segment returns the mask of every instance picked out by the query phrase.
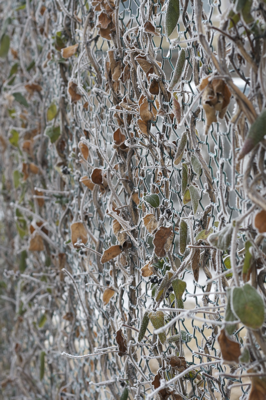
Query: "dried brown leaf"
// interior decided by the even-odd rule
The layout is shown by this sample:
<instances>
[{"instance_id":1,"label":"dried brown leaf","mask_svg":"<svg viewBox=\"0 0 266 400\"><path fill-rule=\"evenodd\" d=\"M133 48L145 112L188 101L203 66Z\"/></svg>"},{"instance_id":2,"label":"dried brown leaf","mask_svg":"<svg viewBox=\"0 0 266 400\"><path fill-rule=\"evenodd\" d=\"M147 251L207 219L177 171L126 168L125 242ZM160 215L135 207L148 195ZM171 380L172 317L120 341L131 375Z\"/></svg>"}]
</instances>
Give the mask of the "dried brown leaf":
<instances>
[{"instance_id":1,"label":"dried brown leaf","mask_svg":"<svg viewBox=\"0 0 266 400\"><path fill-rule=\"evenodd\" d=\"M34 174L38 174L39 172L39 168L36 164L32 163L30 163L29 166L29 172Z\"/></svg>"},{"instance_id":2,"label":"dried brown leaf","mask_svg":"<svg viewBox=\"0 0 266 400\"><path fill-rule=\"evenodd\" d=\"M152 214L147 214L143 219L144 225L148 231L150 233L152 233L156 228L157 230L158 223L154 215Z\"/></svg>"},{"instance_id":3,"label":"dried brown leaf","mask_svg":"<svg viewBox=\"0 0 266 400\"><path fill-rule=\"evenodd\" d=\"M68 87L68 91L70 95L72 102L75 103L81 99L82 97L83 96L78 93L78 88L77 84L72 81L70 81Z\"/></svg>"},{"instance_id":4,"label":"dried brown leaf","mask_svg":"<svg viewBox=\"0 0 266 400\"><path fill-rule=\"evenodd\" d=\"M149 92L153 95L158 95L159 93L159 84L157 80L153 79L151 82L149 89Z\"/></svg>"},{"instance_id":5,"label":"dried brown leaf","mask_svg":"<svg viewBox=\"0 0 266 400\"><path fill-rule=\"evenodd\" d=\"M118 256L118 255L122 253L122 249L120 245L114 245L112 246L106 250L104 252L101 258L101 263L103 264L113 259Z\"/></svg>"},{"instance_id":6,"label":"dried brown leaf","mask_svg":"<svg viewBox=\"0 0 266 400\"><path fill-rule=\"evenodd\" d=\"M139 128L142 133L148 136L148 124L147 122L142 120L143 119L139 119L137 122Z\"/></svg>"},{"instance_id":7,"label":"dried brown leaf","mask_svg":"<svg viewBox=\"0 0 266 400\"><path fill-rule=\"evenodd\" d=\"M256 214L254 220L254 225L256 229L257 229L259 233L263 233L266 232L266 211L264 210L262 210L257 213Z\"/></svg>"},{"instance_id":8,"label":"dried brown leaf","mask_svg":"<svg viewBox=\"0 0 266 400\"><path fill-rule=\"evenodd\" d=\"M43 207L45 203L44 197L43 199L44 194L43 192L35 189L34 192L34 193L37 197L38 195L37 202L39 206L39 207ZM40 197L41 196L43 197Z\"/></svg>"},{"instance_id":9,"label":"dried brown leaf","mask_svg":"<svg viewBox=\"0 0 266 400\"><path fill-rule=\"evenodd\" d=\"M80 246L75 244L80 240L83 244L86 244L88 239L87 236L87 231L83 223L81 222L74 222L76 223L72 223L70 229L71 227L71 241L74 247L78 247Z\"/></svg>"},{"instance_id":10,"label":"dried brown leaf","mask_svg":"<svg viewBox=\"0 0 266 400\"><path fill-rule=\"evenodd\" d=\"M78 44L76 44L71 46L70 46L62 49L61 52L62 57L66 59L71 57L72 56L76 53L78 48Z\"/></svg>"},{"instance_id":11,"label":"dried brown leaf","mask_svg":"<svg viewBox=\"0 0 266 400\"><path fill-rule=\"evenodd\" d=\"M79 142L78 146L82 155L85 160L87 160L89 155L89 149L87 145L83 142Z\"/></svg>"},{"instance_id":12,"label":"dried brown leaf","mask_svg":"<svg viewBox=\"0 0 266 400\"><path fill-rule=\"evenodd\" d=\"M159 33L157 33L153 24L149 21L147 21L144 25L144 31L148 33L151 33L157 36L159 36Z\"/></svg>"},{"instance_id":13,"label":"dried brown leaf","mask_svg":"<svg viewBox=\"0 0 266 400\"><path fill-rule=\"evenodd\" d=\"M119 349L118 355L121 357L126 354L127 350L127 345L126 340L123 334L121 329L119 329L116 333L116 341L118 345L118 349Z\"/></svg>"},{"instance_id":14,"label":"dried brown leaf","mask_svg":"<svg viewBox=\"0 0 266 400\"><path fill-rule=\"evenodd\" d=\"M26 84L25 87L26 90L31 94L36 91L37 92L41 92L42 88L39 84L33 83L29 83L31 84Z\"/></svg>"},{"instance_id":15,"label":"dried brown leaf","mask_svg":"<svg viewBox=\"0 0 266 400\"><path fill-rule=\"evenodd\" d=\"M153 275L154 273L152 265L149 261L148 263L141 268L141 272L143 277L148 277Z\"/></svg>"},{"instance_id":16,"label":"dried brown leaf","mask_svg":"<svg viewBox=\"0 0 266 400\"><path fill-rule=\"evenodd\" d=\"M103 11L99 14L98 18L98 22L97 27L104 29L107 29L110 24L112 21L112 19L110 15Z\"/></svg>"},{"instance_id":17,"label":"dried brown leaf","mask_svg":"<svg viewBox=\"0 0 266 400\"><path fill-rule=\"evenodd\" d=\"M175 116L178 123L182 122L181 121L181 109L180 105L178 101L174 96L173 99L173 106L174 116Z\"/></svg>"},{"instance_id":18,"label":"dried brown leaf","mask_svg":"<svg viewBox=\"0 0 266 400\"><path fill-rule=\"evenodd\" d=\"M108 288L103 292L103 301L104 305L107 305L115 293L114 289Z\"/></svg>"},{"instance_id":19,"label":"dried brown leaf","mask_svg":"<svg viewBox=\"0 0 266 400\"><path fill-rule=\"evenodd\" d=\"M33 154L33 142L30 140L25 140L22 145L22 150L28 154L28 155L32 156Z\"/></svg>"},{"instance_id":20,"label":"dried brown leaf","mask_svg":"<svg viewBox=\"0 0 266 400\"><path fill-rule=\"evenodd\" d=\"M83 176L80 180L80 182L81 182L87 187L91 190L93 190L93 189L95 185L87 176Z\"/></svg>"},{"instance_id":21,"label":"dried brown leaf","mask_svg":"<svg viewBox=\"0 0 266 400\"><path fill-rule=\"evenodd\" d=\"M186 361L184 357L171 356L169 361L171 366L171 367L176 369L180 372L183 372L187 367Z\"/></svg>"},{"instance_id":22,"label":"dried brown leaf","mask_svg":"<svg viewBox=\"0 0 266 400\"><path fill-rule=\"evenodd\" d=\"M252 383L251 388L251 389L248 400L265 400L266 398L266 379L262 377L254 377L250 378ZM248 370L247 373L251 372L251 373L255 371L251 370Z\"/></svg>"},{"instance_id":23,"label":"dried brown leaf","mask_svg":"<svg viewBox=\"0 0 266 400\"><path fill-rule=\"evenodd\" d=\"M125 139L126 141L126 137L123 133L122 135L120 128L119 128L114 132L113 137L114 141L117 146L119 146L124 143Z\"/></svg>"},{"instance_id":24,"label":"dried brown leaf","mask_svg":"<svg viewBox=\"0 0 266 400\"><path fill-rule=\"evenodd\" d=\"M29 251L37 251L39 252L45 250L43 240L41 236L37 234L36 234L32 236L31 235L29 246Z\"/></svg>"},{"instance_id":25,"label":"dried brown leaf","mask_svg":"<svg viewBox=\"0 0 266 400\"><path fill-rule=\"evenodd\" d=\"M174 235L173 231L171 227L165 228L167 227L161 227L156 233L154 238L153 243L155 247L155 253L159 258L165 257L167 251L169 251L171 246Z\"/></svg>"},{"instance_id":26,"label":"dried brown leaf","mask_svg":"<svg viewBox=\"0 0 266 400\"><path fill-rule=\"evenodd\" d=\"M238 363L239 356L241 355L240 346L240 344L235 341L231 340L227 335L225 331L225 329L222 329L217 339L221 349L222 355L223 360L225 361Z\"/></svg>"},{"instance_id":27,"label":"dried brown leaf","mask_svg":"<svg viewBox=\"0 0 266 400\"><path fill-rule=\"evenodd\" d=\"M124 232L120 232L124 229L122 227L117 220L114 220L113 223L113 229L114 235L115 235L117 239L121 246L122 246L127 239L127 234Z\"/></svg>"},{"instance_id":28,"label":"dried brown leaf","mask_svg":"<svg viewBox=\"0 0 266 400\"><path fill-rule=\"evenodd\" d=\"M144 96L142 95L139 100L139 110L141 119L144 121L156 120L157 112L157 110L152 103L148 101L148 99Z\"/></svg>"},{"instance_id":29,"label":"dried brown leaf","mask_svg":"<svg viewBox=\"0 0 266 400\"><path fill-rule=\"evenodd\" d=\"M199 277L200 261L200 249L195 249L194 253L192 257L192 269L195 281L198 282Z\"/></svg>"}]
</instances>

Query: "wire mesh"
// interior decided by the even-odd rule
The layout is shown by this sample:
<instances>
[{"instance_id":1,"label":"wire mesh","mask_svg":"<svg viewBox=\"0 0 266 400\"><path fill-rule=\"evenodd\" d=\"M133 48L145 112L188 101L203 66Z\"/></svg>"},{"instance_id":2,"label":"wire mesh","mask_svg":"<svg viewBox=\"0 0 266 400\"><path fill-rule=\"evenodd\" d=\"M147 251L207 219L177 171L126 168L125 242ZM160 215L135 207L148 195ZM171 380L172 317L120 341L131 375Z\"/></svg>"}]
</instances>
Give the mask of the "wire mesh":
<instances>
[{"instance_id":1,"label":"wire mesh","mask_svg":"<svg viewBox=\"0 0 266 400\"><path fill-rule=\"evenodd\" d=\"M256 242L254 228L249 229L257 202L245 192L243 180L246 164L237 157L252 119L244 107L251 98L259 112L265 105L263 84L258 78L249 59L245 59L237 44L212 28L217 27L231 35L235 25L250 38L254 33L241 17L228 27L235 15L233 3L217 1L199 2L180 1L180 19L170 39L165 32L165 21L168 4L163 1L76 0L1 2L2 38L8 36L11 42L7 57L1 59L1 223L1 370L2 396L6 399L120 399L128 397L134 399L247 399L251 383L240 377L251 367L256 374L264 371L262 345L242 323L238 324L231 337L242 353L248 346L252 363L226 361L217 341L225 327L227 288L234 285L234 274L243 264L246 253L242 250L248 240L252 245L260 269L265 261L263 236ZM231 91L223 117L209 124L202 83L206 77L213 83L216 78ZM222 249L208 240L208 235L220 232L226 226L234 231L239 251L232 255L232 245ZM161 327L150 318L144 337L139 341L139 332L145 313L162 310L164 325L169 324L166 340L153 332ZM179 82L169 89L182 48L186 53ZM171 283L178 279L187 284L183 293L176 295ZM165 276L171 276L158 296L158 287ZM254 178L260 167L259 162L249 174ZM264 147L259 156L264 168ZM236 221L250 211L239 226ZM184 150L180 153L182 139L186 137ZM257 90L262 100L254 100ZM261 62L262 78L265 66Z\"/></svg>"}]
</instances>

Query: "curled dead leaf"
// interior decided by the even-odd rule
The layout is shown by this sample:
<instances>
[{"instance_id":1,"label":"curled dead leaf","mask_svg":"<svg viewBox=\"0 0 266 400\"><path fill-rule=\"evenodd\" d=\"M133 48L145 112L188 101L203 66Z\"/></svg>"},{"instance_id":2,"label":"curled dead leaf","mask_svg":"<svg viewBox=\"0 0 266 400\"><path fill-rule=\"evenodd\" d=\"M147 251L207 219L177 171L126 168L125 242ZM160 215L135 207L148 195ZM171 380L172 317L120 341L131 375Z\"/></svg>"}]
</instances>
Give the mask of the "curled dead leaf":
<instances>
[{"instance_id":1,"label":"curled dead leaf","mask_svg":"<svg viewBox=\"0 0 266 400\"><path fill-rule=\"evenodd\" d=\"M124 230L117 220L114 220L113 223L113 231L117 239L120 244L121 245L125 244L124 243L127 239L127 234L124 232L120 232Z\"/></svg>"},{"instance_id":2,"label":"curled dead leaf","mask_svg":"<svg viewBox=\"0 0 266 400\"><path fill-rule=\"evenodd\" d=\"M31 94L36 91L36 92L40 92L42 89L42 88L39 84L33 83L29 83L31 84L26 84L25 87L26 90Z\"/></svg>"},{"instance_id":3,"label":"curled dead leaf","mask_svg":"<svg viewBox=\"0 0 266 400\"><path fill-rule=\"evenodd\" d=\"M61 52L62 57L66 59L71 57L72 56L76 53L78 48L78 44L76 44L71 46L70 46L62 49Z\"/></svg>"},{"instance_id":4,"label":"curled dead leaf","mask_svg":"<svg viewBox=\"0 0 266 400\"><path fill-rule=\"evenodd\" d=\"M43 198L44 194L42 191L40 191L35 189L34 192L34 193L37 197L38 195L37 202L39 206L39 207L43 207L45 203L44 196Z\"/></svg>"},{"instance_id":5,"label":"curled dead leaf","mask_svg":"<svg viewBox=\"0 0 266 400\"><path fill-rule=\"evenodd\" d=\"M144 25L144 31L148 33L151 33L157 36L159 36L159 33L157 33L153 24L149 21L147 21Z\"/></svg>"},{"instance_id":6,"label":"curled dead leaf","mask_svg":"<svg viewBox=\"0 0 266 400\"><path fill-rule=\"evenodd\" d=\"M149 262L141 268L141 272L143 277L148 277L153 275L154 274L152 264Z\"/></svg>"},{"instance_id":7,"label":"curled dead leaf","mask_svg":"<svg viewBox=\"0 0 266 400\"><path fill-rule=\"evenodd\" d=\"M99 33L101 37L107 40L112 40L112 35L114 34L115 30L115 26L113 22L111 22L106 29L102 28L99 29Z\"/></svg>"},{"instance_id":8,"label":"curled dead leaf","mask_svg":"<svg viewBox=\"0 0 266 400\"><path fill-rule=\"evenodd\" d=\"M150 102L148 100L145 96L142 95L139 100L139 111L141 119L144 121L156 120L157 112L157 110L154 105Z\"/></svg>"},{"instance_id":9,"label":"curled dead leaf","mask_svg":"<svg viewBox=\"0 0 266 400\"><path fill-rule=\"evenodd\" d=\"M195 281L198 282L199 277L200 261L200 249L195 249L194 253L192 257L192 269Z\"/></svg>"},{"instance_id":10,"label":"curled dead leaf","mask_svg":"<svg viewBox=\"0 0 266 400\"><path fill-rule=\"evenodd\" d=\"M263 233L266 232L266 211L264 210L260 210L262 211L257 212L254 219L254 225L256 229L257 229L259 233Z\"/></svg>"},{"instance_id":11,"label":"curled dead leaf","mask_svg":"<svg viewBox=\"0 0 266 400\"><path fill-rule=\"evenodd\" d=\"M30 163L29 166L29 172L34 174L38 174L39 172L39 168L36 164L32 163Z\"/></svg>"},{"instance_id":12,"label":"curled dead leaf","mask_svg":"<svg viewBox=\"0 0 266 400\"><path fill-rule=\"evenodd\" d=\"M106 250L104 252L101 258L101 263L103 264L113 259L118 256L118 255L122 253L122 247L119 245L114 245L112 246Z\"/></svg>"},{"instance_id":13,"label":"curled dead leaf","mask_svg":"<svg viewBox=\"0 0 266 400\"><path fill-rule=\"evenodd\" d=\"M240 348L240 344L235 341L231 340L227 335L225 331L225 329L222 329L217 339L221 349L222 355L223 360L225 361L238 363L238 360L241 354Z\"/></svg>"},{"instance_id":14,"label":"curled dead leaf","mask_svg":"<svg viewBox=\"0 0 266 400\"><path fill-rule=\"evenodd\" d=\"M45 250L44 245L42 237L38 234L35 234L30 237L29 250L30 251L37 251L39 252Z\"/></svg>"},{"instance_id":15,"label":"curled dead leaf","mask_svg":"<svg viewBox=\"0 0 266 400\"><path fill-rule=\"evenodd\" d=\"M126 137L121 131L119 127L115 132L114 131L113 137L115 144L116 147L120 147L122 150L126 149L126 147L124 143L126 139Z\"/></svg>"},{"instance_id":16,"label":"curled dead leaf","mask_svg":"<svg viewBox=\"0 0 266 400\"><path fill-rule=\"evenodd\" d=\"M108 186L108 184L106 178L106 174L103 170L99 168L95 168L92 173L91 178L92 182L100 186L102 191L104 192L104 191Z\"/></svg>"},{"instance_id":17,"label":"curled dead leaf","mask_svg":"<svg viewBox=\"0 0 266 400\"><path fill-rule=\"evenodd\" d=\"M103 11L99 14L98 19L97 28L107 29L110 24L111 24L112 20L111 16L107 12Z\"/></svg>"},{"instance_id":18,"label":"curled dead leaf","mask_svg":"<svg viewBox=\"0 0 266 400\"><path fill-rule=\"evenodd\" d=\"M158 227L158 222L153 214L147 214L143 219L144 225L150 234L151 233Z\"/></svg>"},{"instance_id":19,"label":"curled dead leaf","mask_svg":"<svg viewBox=\"0 0 266 400\"><path fill-rule=\"evenodd\" d=\"M209 77L204 78L199 86L200 91L201 90L205 89L202 96L202 102L206 117L206 126L205 133L207 134L210 126L213 122L217 122L216 112L219 112L219 117L223 118L226 112L228 104L230 103L231 93L228 87L225 83L224 80L216 78L209 82Z\"/></svg>"},{"instance_id":20,"label":"curled dead leaf","mask_svg":"<svg viewBox=\"0 0 266 400\"><path fill-rule=\"evenodd\" d=\"M155 247L155 254L159 257L161 258L166 256L166 252L168 252L169 251L173 241L174 235L173 231L171 227L165 228L167 227L161 227L156 233L154 238L153 243Z\"/></svg>"},{"instance_id":21,"label":"curled dead leaf","mask_svg":"<svg viewBox=\"0 0 266 400\"><path fill-rule=\"evenodd\" d=\"M91 190L93 190L93 189L95 185L87 176L83 176L80 180L80 182L81 182L87 187Z\"/></svg>"},{"instance_id":22,"label":"curled dead leaf","mask_svg":"<svg viewBox=\"0 0 266 400\"><path fill-rule=\"evenodd\" d=\"M123 334L121 329L119 329L116 333L116 341L118 345L119 350L118 355L121 357L126 354L127 350L127 345L126 340Z\"/></svg>"},{"instance_id":23,"label":"curled dead leaf","mask_svg":"<svg viewBox=\"0 0 266 400\"><path fill-rule=\"evenodd\" d=\"M75 103L81 99L82 97L82 95L78 93L78 88L77 84L72 81L70 81L68 87L68 91L70 95L72 102Z\"/></svg>"},{"instance_id":24,"label":"curled dead leaf","mask_svg":"<svg viewBox=\"0 0 266 400\"><path fill-rule=\"evenodd\" d=\"M79 142L78 146L82 155L85 160L87 160L89 155L89 149L87 145L83 142Z\"/></svg>"},{"instance_id":25,"label":"curled dead leaf","mask_svg":"<svg viewBox=\"0 0 266 400\"><path fill-rule=\"evenodd\" d=\"M70 227L71 229L71 241L74 247L81 247L77 244L75 244L79 241L81 241L81 243L86 244L88 239L87 236L87 231L85 227L81 221L80 222L76 222L72 223Z\"/></svg>"},{"instance_id":26,"label":"curled dead leaf","mask_svg":"<svg viewBox=\"0 0 266 400\"><path fill-rule=\"evenodd\" d=\"M104 305L107 305L115 293L114 289L108 288L103 292L103 301Z\"/></svg>"},{"instance_id":27,"label":"curled dead leaf","mask_svg":"<svg viewBox=\"0 0 266 400\"><path fill-rule=\"evenodd\" d=\"M142 121L144 120L140 119L137 122L138 126L140 130L144 135L148 135L148 125L147 121Z\"/></svg>"},{"instance_id":28,"label":"curled dead leaf","mask_svg":"<svg viewBox=\"0 0 266 400\"><path fill-rule=\"evenodd\" d=\"M180 372L183 372L187 367L186 361L184 357L171 356L169 362L171 366L171 367L176 369Z\"/></svg>"},{"instance_id":29,"label":"curled dead leaf","mask_svg":"<svg viewBox=\"0 0 266 400\"><path fill-rule=\"evenodd\" d=\"M149 92L153 95L158 95L159 93L159 84L157 80L156 79L152 79L149 89Z\"/></svg>"}]
</instances>

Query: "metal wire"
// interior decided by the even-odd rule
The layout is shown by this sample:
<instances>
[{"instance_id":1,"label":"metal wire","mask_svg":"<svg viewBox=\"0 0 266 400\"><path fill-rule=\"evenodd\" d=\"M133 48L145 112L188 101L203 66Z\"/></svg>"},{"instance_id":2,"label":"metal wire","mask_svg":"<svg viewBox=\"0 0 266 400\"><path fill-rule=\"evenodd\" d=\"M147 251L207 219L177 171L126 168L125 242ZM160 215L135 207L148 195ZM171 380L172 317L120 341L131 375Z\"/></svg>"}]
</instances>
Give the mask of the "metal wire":
<instances>
[{"instance_id":1,"label":"metal wire","mask_svg":"<svg viewBox=\"0 0 266 400\"><path fill-rule=\"evenodd\" d=\"M235 104L233 97L223 119L211 125L209 132L205 135L206 118L197 87L206 75L214 76L214 66L198 40L194 6L186 1L180 2L181 15L173 39L166 36L164 26L166 3L150 1L52 1L46 0L41 3L34 1L23 3L16 1L1 2L0 10L5 32L11 37L11 48L6 59L1 59L1 146L1 253L1 369L2 395L4 399L119 399L126 386L134 399L147 398L156 388L152 383L159 372L166 383L184 371L170 367L169 360L172 356L185 357L186 368L192 368L168 387L169 394L160 394L161 398L186 399L231 399L230 385L242 382L241 375L248 367L223 364L217 336L224 323L226 300L226 287L232 276L219 277L207 285L207 280L226 271L225 259L229 252L217 250L206 241L197 242L197 234L203 229L216 231L246 213L252 204L244 192L242 184L244 163L236 162L237 150L241 147L244 132L236 136L232 120ZM158 305L153 294L154 286L141 270L149 261L153 268L153 276L163 278L168 270L180 271L179 276L187 285L183 297L185 310L210 306L209 310L186 314L168 329L167 337L180 334L178 342L161 344L150 322L142 342L138 343L138 333L145 310L164 309L165 324L178 316L181 311L168 311L177 305L172 294ZM144 225L144 216L152 213L160 226L172 227L173 243L163 257L157 257L153 240L155 233L149 233ZM218 33L207 29L209 25L217 25L226 10L221 1L203 2L202 18L209 47L216 54ZM174 106L174 94L166 91L182 48L186 50L186 63L175 91L180 107L180 120L189 112L181 127ZM187 168L190 183L199 192L199 206L195 213L191 202L184 203L182 168ZM79 221L87 233L87 241L75 244L71 236L71 225ZM189 229L187 248L184 254L180 251L180 222L184 218ZM212 180L209 184L202 164L199 175L192 166L190 159L198 154L204 160ZM183 132L187 132L188 138L181 163L175 165L176 153ZM99 256L112 246L120 244L119 255L102 264ZM191 265L193 246L201 246L198 259L199 279L195 280ZM90 180L96 168L102 169L100 181L87 189L80 178L87 176ZM64 59L58 49L78 44L78 50L72 57ZM241 324L233 336L243 349L246 330ZM247 84L239 78L230 65L230 73L236 83L247 96ZM47 127L60 127L60 135L53 143L47 136ZM116 334L121 328L126 344L125 354L121 356ZM154 209L144 198L148 194L157 194L161 205ZM140 95L147 101L145 112L151 114L141 127L139 121L145 117L142 113ZM234 391L237 397L245 399L250 387L242 386ZM246 222L237 239L243 246L247 239ZM119 222L124 240L114 234L113 219ZM47 111L53 102L56 106L56 116L49 121ZM35 236L42 250L30 251L29 246ZM25 84L38 83L43 89L27 91ZM105 306L103 297L110 290L113 295ZM158 85L157 96L151 93L151 82ZM12 129L19 133L19 142L12 140ZM31 162L39 168L37 174L28 169ZM147 21L151 22L158 36L147 29ZM253 352L259 360L257 344L253 342ZM111 19L105 28L100 16ZM17 62L18 70L12 76L10 70ZM236 372L238 379L222 374ZM74 96L69 89L70 82L74 82ZM22 94L28 105L16 96L18 92ZM241 253L237 255L237 266L242 263Z\"/></svg>"}]
</instances>

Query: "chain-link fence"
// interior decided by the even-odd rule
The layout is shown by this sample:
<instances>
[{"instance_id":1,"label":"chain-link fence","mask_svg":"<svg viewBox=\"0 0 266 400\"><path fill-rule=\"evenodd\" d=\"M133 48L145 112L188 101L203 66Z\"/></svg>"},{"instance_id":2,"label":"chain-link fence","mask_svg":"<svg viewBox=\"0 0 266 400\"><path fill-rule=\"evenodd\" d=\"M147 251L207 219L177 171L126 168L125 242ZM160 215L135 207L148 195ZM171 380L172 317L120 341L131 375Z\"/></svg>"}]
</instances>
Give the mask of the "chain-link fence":
<instances>
[{"instance_id":1,"label":"chain-link fence","mask_svg":"<svg viewBox=\"0 0 266 400\"><path fill-rule=\"evenodd\" d=\"M265 366L264 296L265 258L264 246L265 180L264 165L265 151L263 110L265 106L265 1L239 1L234 2L187 0L164 1L76 0L0 1L1 25L0 55L1 109L0 143L1 147L1 235L0 255L1 266L0 301L1 351L0 371L2 399L212 399L266 399Z\"/></svg>"}]
</instances>

